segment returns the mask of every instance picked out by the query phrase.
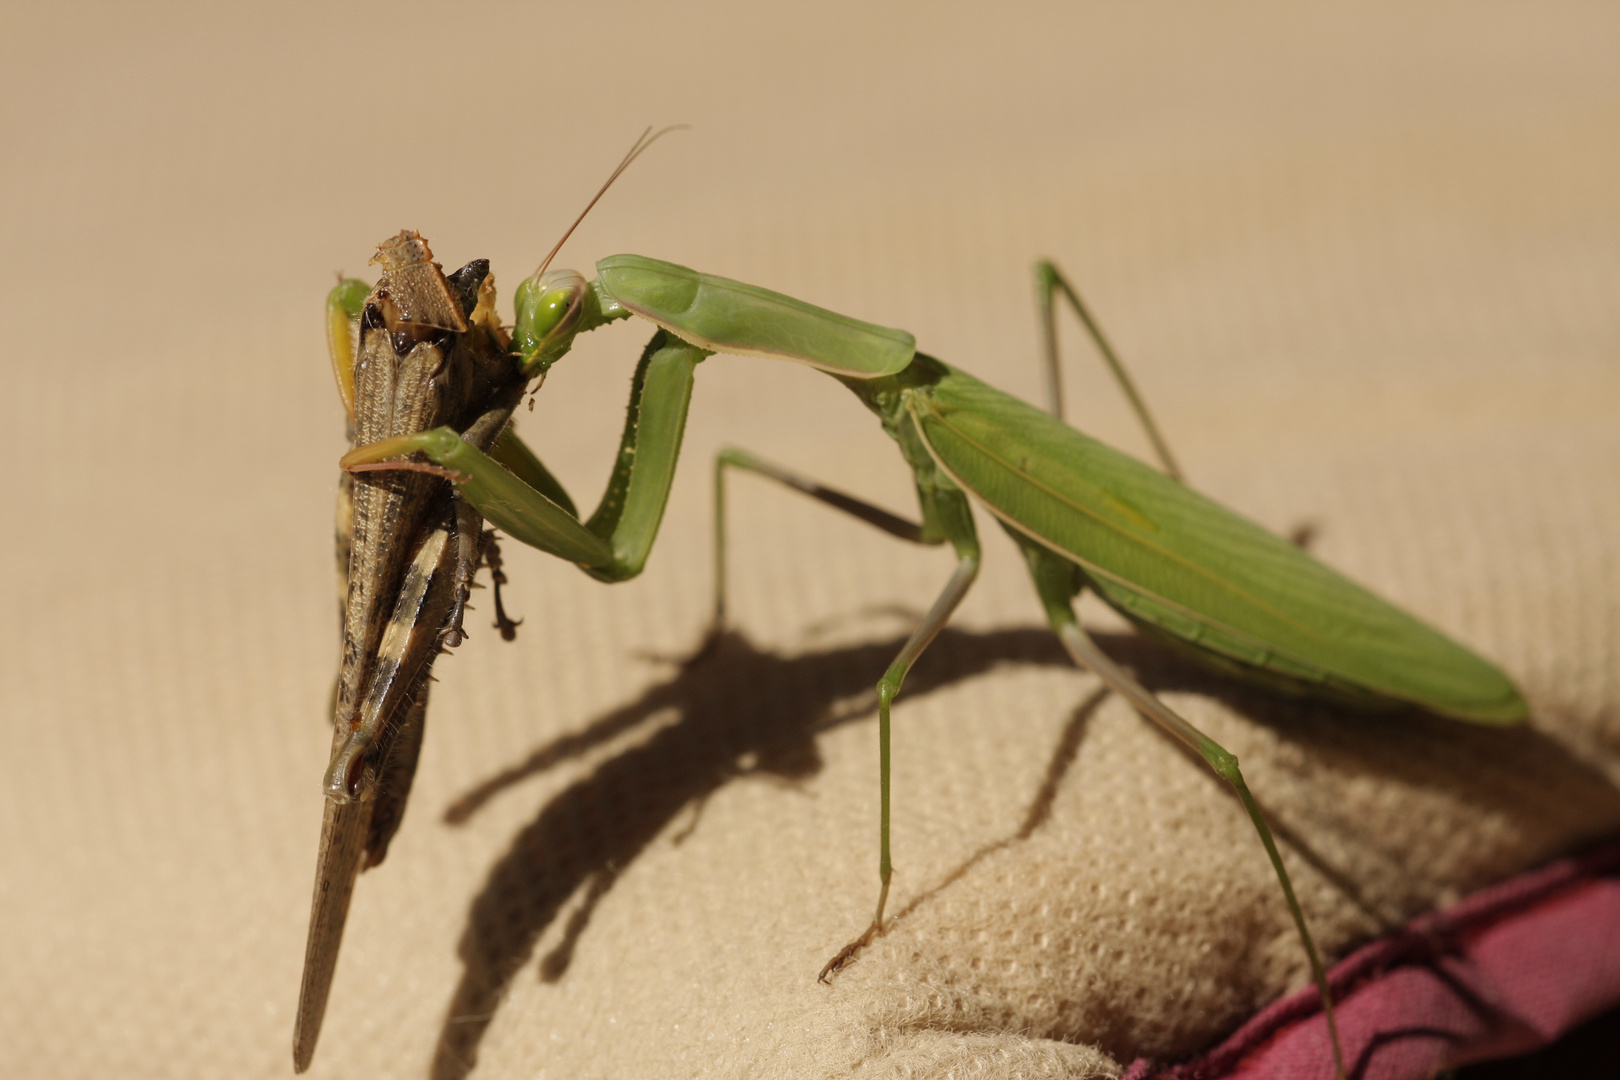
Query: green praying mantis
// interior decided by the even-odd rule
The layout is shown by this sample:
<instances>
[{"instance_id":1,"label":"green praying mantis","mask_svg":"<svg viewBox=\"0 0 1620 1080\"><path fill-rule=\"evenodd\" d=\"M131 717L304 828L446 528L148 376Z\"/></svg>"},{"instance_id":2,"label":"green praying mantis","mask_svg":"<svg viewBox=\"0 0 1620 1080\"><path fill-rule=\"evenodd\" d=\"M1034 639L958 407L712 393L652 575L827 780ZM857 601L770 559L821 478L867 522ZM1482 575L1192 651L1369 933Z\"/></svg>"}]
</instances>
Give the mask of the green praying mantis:
<instances>
[{"instance_id":1,"label":"green praying mantis","mask_svg":"<svg viewBox=\"0 0 1620 1080\"><path fill-rule=\"evenodd\" d=\"M1490 663L1267 531L1187 488L1144 406L1080 299L1050 263L1037 270L1056 403L1054 309L1064 299L1083 320L1150 435L1165 473L1098 443L1045 412L917 350L911 334L851 319L774 292L635 254L599 260L595 280L545 264L516 288L514 327L500 325L486 260L445 276L422 238L407 231L379 246L380 281L342 280L328 299L328 331L339 386L353 428L339 508L340 605L345 626L327 797L294 1048L295 1068L308 1068L319 1032L356 873L381 861L402 814L422 737L428 674L439 650L459 642L468 591L481 564L493 571L498 628L512 636L500 603L501 565L488 524L607 583L639 575L655 540L672 483L697 366L715 352L805 363L838 379L878 418L914 475L921 521L907 520L736 449L716 461L716 629L725 619L724 493L727 470L740 469L774 479L911 543L952 546L957 563L948 581L877 684L880 772L879 891L872 923L821 970L825 981L882 932L892 873L890 841L890 709L911 668L971 588L981 561L971 502L988 510L1021 550L1048 622L1070 656L1205 761L1238 795L1274 869L1324 1003L1337 1072L1344 1070L1324 969L1271 832L1232 755L1176 714L1101 651L1075 617L1074 600L1089 589L1148 636L1251 684L1374 708L1411 707L1474 724L1505 725L1526 719L1528 706L1508 678ZM600 505L582 518L566 491L510 427L513 410L582 334L633 316L657 327L636 365L620 448ZM642 138L619 171L650 141Z\"/></svg>"}]
</instances>

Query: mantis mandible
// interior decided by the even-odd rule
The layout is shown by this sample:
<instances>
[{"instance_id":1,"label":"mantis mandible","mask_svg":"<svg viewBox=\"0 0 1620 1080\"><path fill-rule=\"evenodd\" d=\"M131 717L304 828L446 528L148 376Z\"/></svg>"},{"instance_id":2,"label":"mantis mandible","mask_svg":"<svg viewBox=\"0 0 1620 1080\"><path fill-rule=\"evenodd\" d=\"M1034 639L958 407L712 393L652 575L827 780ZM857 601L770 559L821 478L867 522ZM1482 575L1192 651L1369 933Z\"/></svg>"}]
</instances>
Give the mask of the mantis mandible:
<instances>
[{"instance_id":1,"label":"mantis mandible","mask_svg":"<svg viewBox=\"0 0 1620 1080\"><path fill-rule=\"evenodd\" d=\"M1089 589L1147 635L1231 675L1275 689L1376 708L1412 707L1473 724L1506 725L1526 719L1528 706L1508 678L1490 663L1253 523L1189 489L1081 300L1049 263L1037 269L1056 403L1055 296L1067 300L1088 327L1147 429L1169 475L1080 434L1057 418L916 350L911 334L866 323L760 288L637 255L601 259L595 280L545 264L517 287L511 333L498 323L487 260L444 276L421 237L405 231L378 248L385 273L374 287L343 279L328 299L329 336L340 389L354 429L339 513L345 635L326 810L293 1054L300 1072L313 1057L355 874L381 860L404 807L424 723L427 672L441 647L458 643L469 585L481 563L492 567L499 627L508 638L513 625L499 608L500 560L484 520L516 540L569 561L604 583L639 575L656 537L672 482L698 363L722 352L807 364L836 378L876 415L915 477L921 522L907 520L735 449L716 460L716 630L725 620L724 482L728 469L752 470L913 543L952 546L957 567L877 685L880 759L879 892L872 923L823 967L822 980L845 966L882 931L892 875L890 842L890 708L910 669L967 593L981 563L971 501L988 510L1021 550L1049 624L1071 657L1199 756L1236 792L1272 864L1323 1000L1339 1074L1344 1067L1322 962L1267 823L1243 779L1236 758L1170 709L1100 650L1074 616L1074 599ZM620 449L601 503L587 518L510 426L513 408L582 333L636 316L657 326L636 367Z\"/></svg>"}]
</instances>

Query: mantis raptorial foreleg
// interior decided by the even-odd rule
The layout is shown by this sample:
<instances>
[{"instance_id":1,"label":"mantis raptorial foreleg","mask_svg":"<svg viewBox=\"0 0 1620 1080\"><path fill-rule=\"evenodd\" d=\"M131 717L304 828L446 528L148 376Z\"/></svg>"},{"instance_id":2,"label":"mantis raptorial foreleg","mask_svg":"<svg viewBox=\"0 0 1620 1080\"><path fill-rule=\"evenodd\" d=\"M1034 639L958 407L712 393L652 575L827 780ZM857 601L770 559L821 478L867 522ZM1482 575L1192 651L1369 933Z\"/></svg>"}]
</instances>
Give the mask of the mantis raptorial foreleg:
<instances>
[{"instance_id":1,"label":"mantis raptorial foreleg","mask_svg":"<svg viewBox=\"0 0 1620 1080\"><path fill-rule=\"evenodd\" d=\"M638 363L620 449L604 495L592 516L583 522L561 504L455 434L442 428L385 440L356 449L341 460L346 469L391 468L386 459L418 451L428 454L441 470L458 478L460 492L478 506L485 519L514 539L576 563L600 581L622 581L639 574L652 547L673 480L696 365L709 354L659 332L650 341ZM506 459L522 461L528 469L544 470L537 457L509 432L502 440Z\"/></svg>"}]
</instances>

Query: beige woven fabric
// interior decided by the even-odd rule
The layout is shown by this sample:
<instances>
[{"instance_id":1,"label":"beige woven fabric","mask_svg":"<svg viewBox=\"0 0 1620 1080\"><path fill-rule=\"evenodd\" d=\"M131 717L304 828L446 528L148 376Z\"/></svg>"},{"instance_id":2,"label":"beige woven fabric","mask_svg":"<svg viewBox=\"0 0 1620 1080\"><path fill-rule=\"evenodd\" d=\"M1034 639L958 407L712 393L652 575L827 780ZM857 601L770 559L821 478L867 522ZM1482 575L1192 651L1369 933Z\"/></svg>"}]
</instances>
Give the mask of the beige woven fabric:
<instances>
[{"instance_id":1,"label":"beige woven fabric","mask_svg":"<svg viewBox=\"0 0 1620 1080\"><path fill-rule=\"evenodd\" d=\"M0 557L0 1073L36 1077L285 1077L328 744L323 715L335 659L329 522L343 427L321 344L320 305L334 271L360 272L378 240L419 228L448 266L487 256L509 296L645 123L690 122L635 166L564 249L564 265L631 250L729 275L916 333L921 347L1020 395L1039 393L1028 264L1044 253L1064 264L1129 359L1196 485L1280 531L1314 522L1319 555L1502 663L1534 702L1534 724L1505 734L1278 701L1193 670L1088 609L1104 645L1238 756L1279 831L1319 940L1330 953L1620 827L1620 422L1620 114L1612 5L1046 5L818 4L791 16L757 5L329 6L115 10L12 6L0 53L7 517ZM315 1069L317 1077L1088 1076L1196 1051L1305 978L1302 955L1251 829L1220 784L1065 659L1046 631L1013 549L985 517L986 570L955 624L918 666L895 714L896 927L829 988L814 973L869 918L876 887L876 745L871 686L950 570L949 554L914 550L746 478L734 499L734 636L711 662L684 673L664 661L698 642L710 593L708 461L732 441L909 513L905 469L871 418L832 380L794 366L718 357L704 364L665 529L644 578L612 589L508 544L516 646L485 630L440 665L414 802L385 865L361 878ZM520 427L587 505L606 477L640 330L619 327L561 364ZM1134 453L1145 444L1084 348L1067 369L1072 419Z\"/></svg>"}]
</instances>

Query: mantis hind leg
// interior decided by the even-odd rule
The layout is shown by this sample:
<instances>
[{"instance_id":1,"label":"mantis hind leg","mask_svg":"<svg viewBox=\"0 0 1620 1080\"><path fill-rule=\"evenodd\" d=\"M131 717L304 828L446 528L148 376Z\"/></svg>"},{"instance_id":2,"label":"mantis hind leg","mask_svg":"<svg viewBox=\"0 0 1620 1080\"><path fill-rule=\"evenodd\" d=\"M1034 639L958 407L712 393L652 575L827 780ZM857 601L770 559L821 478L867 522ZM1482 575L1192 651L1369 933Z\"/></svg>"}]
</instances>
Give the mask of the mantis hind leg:
<instances>
[{"instance_id":1,"label":"mantis hind leg","mask_svg":"<svg viewBox=\"0 0 1620 1080\"><path fill-rule=\"evenodd\" d=\"M1054 631L1075 663L1097 675L1108 687L1127 699L1140 713L1199 755L1219 777L1231 785L1255 828L1273 868L1306 953L1312 976L1322 1001L1337 1077L1346 1076L1331 994L1320 956L1267 821L1241 775L1237 758L1168 707L1108 657L1083 630L1074 614L1072 602L1082 583L1076 566L1008 529L1026 557L1038 594Z\"/></svg>"},{"instance_id":2,"label":"mantis hind leg","mask_svg":"<svg viewBox=\"0 0 1620 1080\"><path fill-rule=\"evenodd\" d=\"M1047 379L1048 412L1063 420L1061 368L1057 338L1055 296L1062 295L1080 320L1145 431L1165 472L1174 479L1183 480L1183 474L1133 382L1101 328L1077 292L1052 262L1043 259L1035 267L1038 305L1043 334L1044 363Z\"/></svg>"}]
</instances>

